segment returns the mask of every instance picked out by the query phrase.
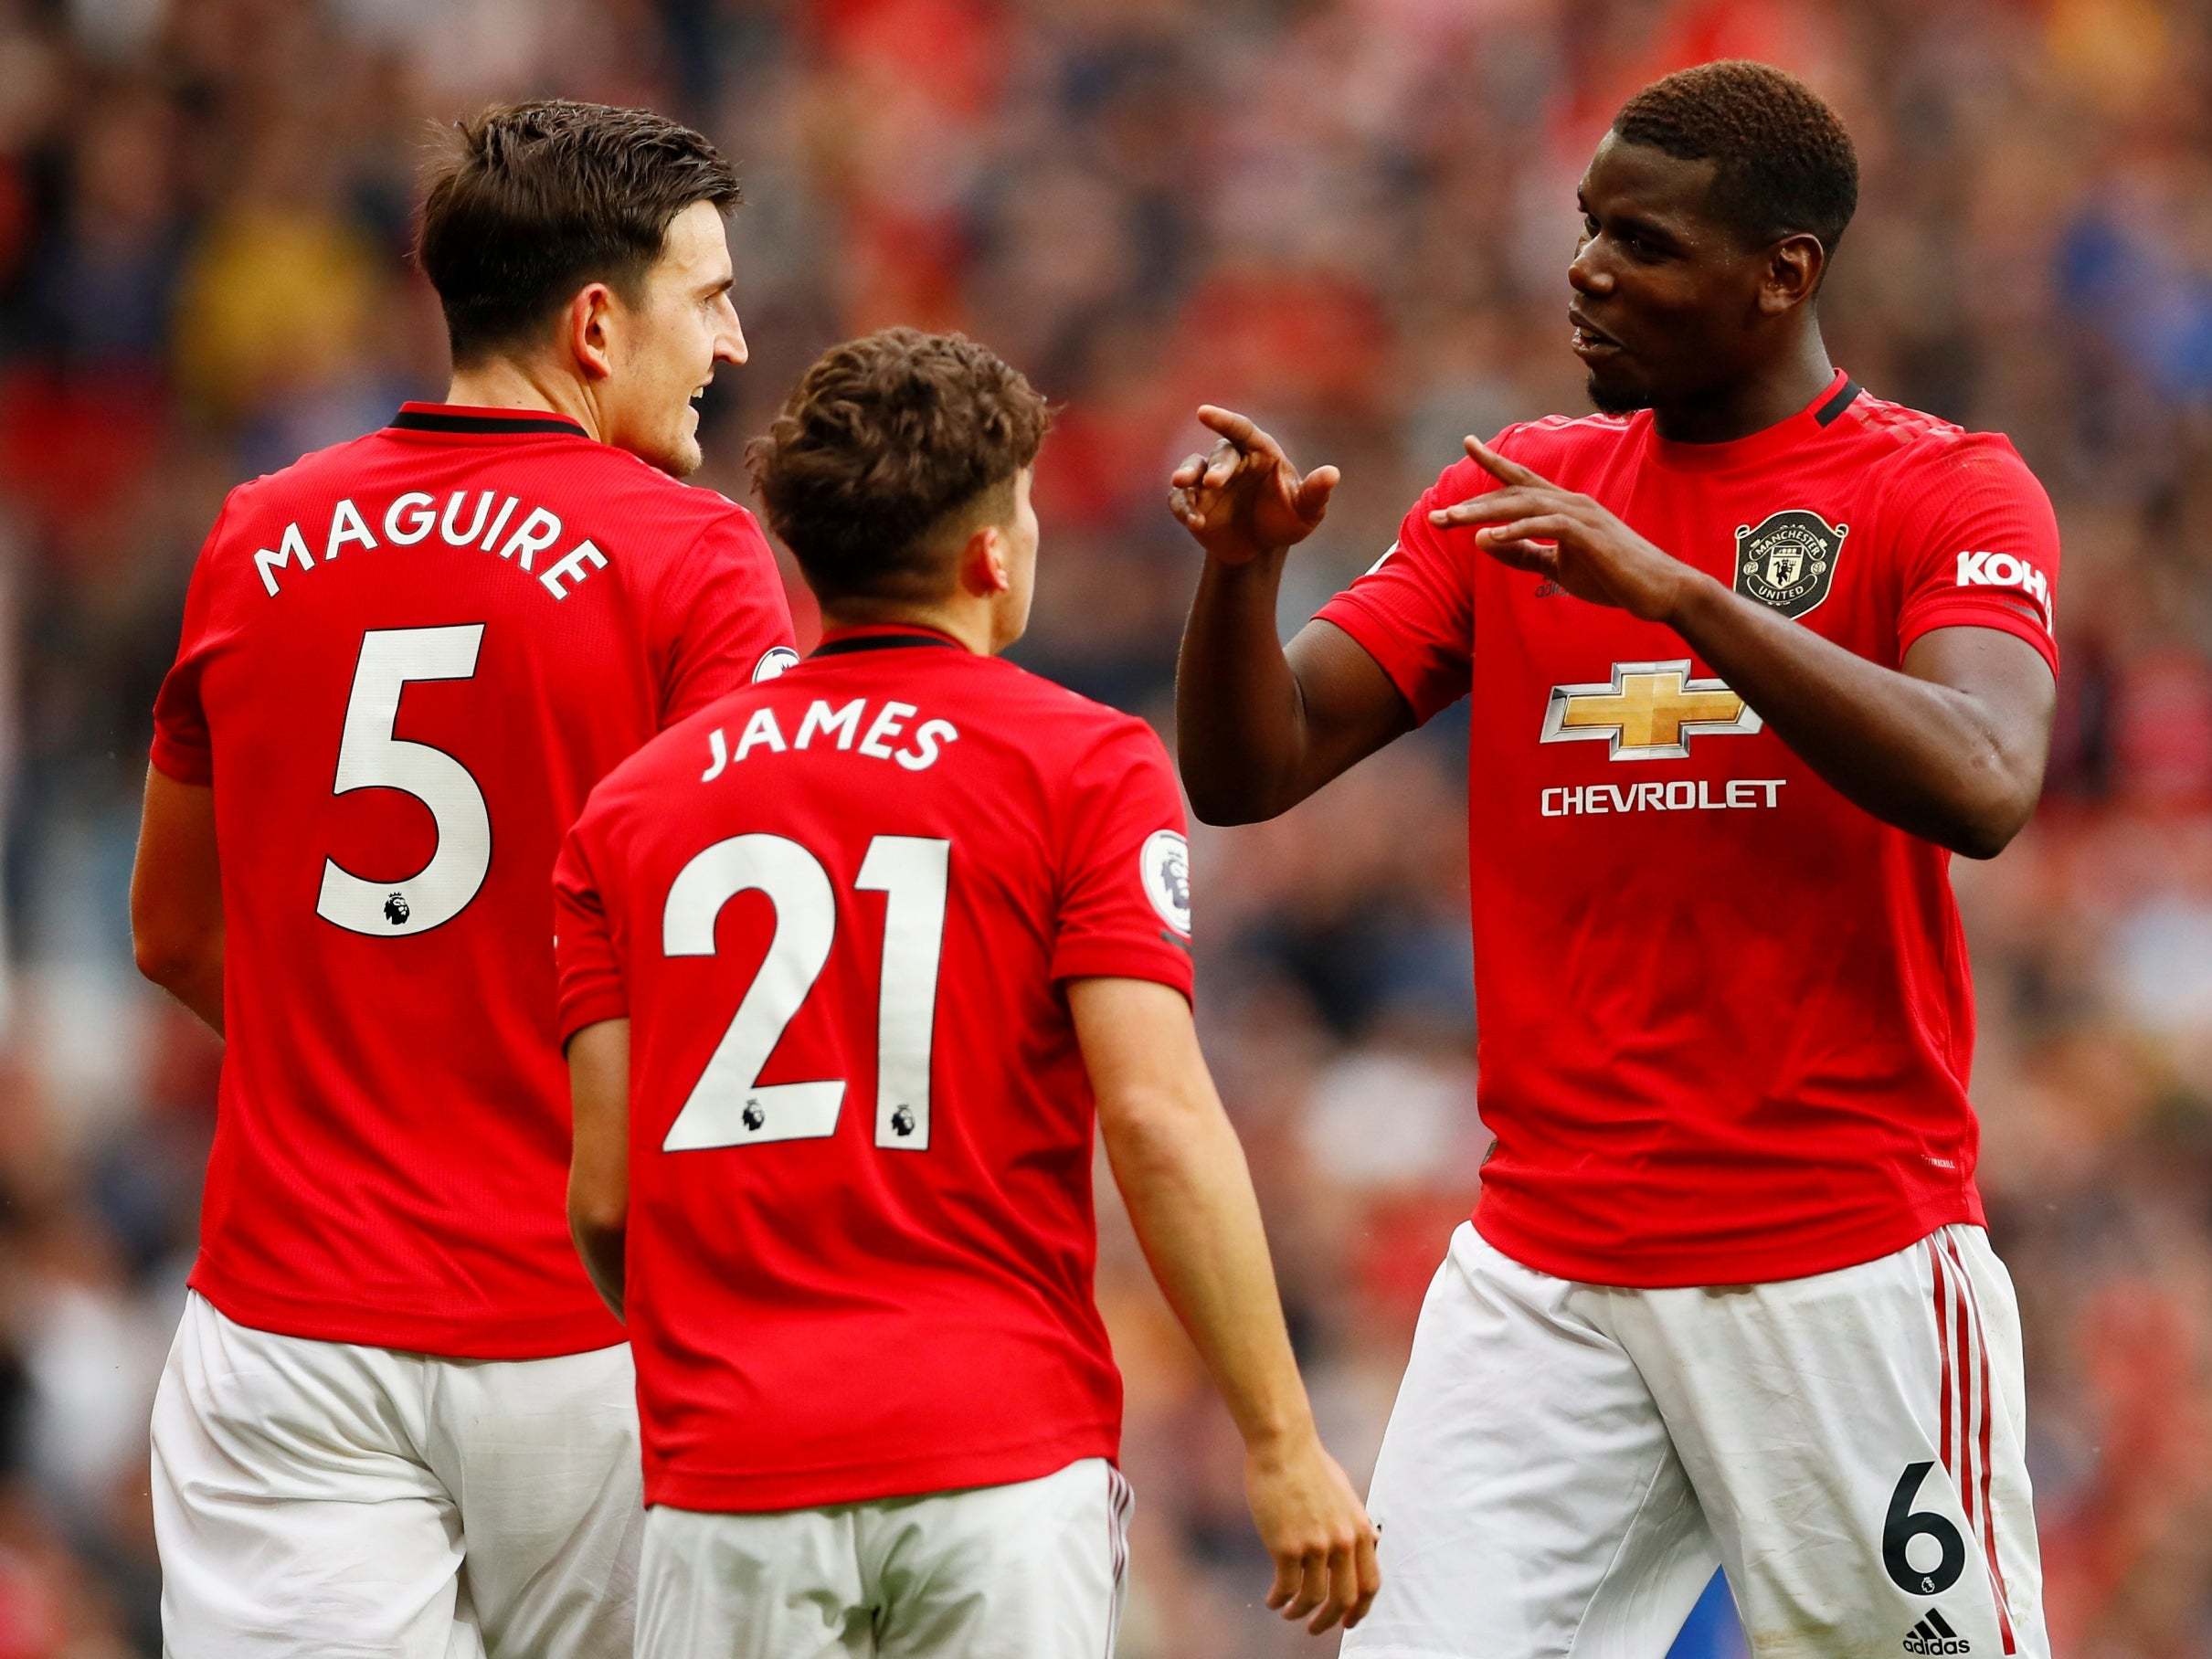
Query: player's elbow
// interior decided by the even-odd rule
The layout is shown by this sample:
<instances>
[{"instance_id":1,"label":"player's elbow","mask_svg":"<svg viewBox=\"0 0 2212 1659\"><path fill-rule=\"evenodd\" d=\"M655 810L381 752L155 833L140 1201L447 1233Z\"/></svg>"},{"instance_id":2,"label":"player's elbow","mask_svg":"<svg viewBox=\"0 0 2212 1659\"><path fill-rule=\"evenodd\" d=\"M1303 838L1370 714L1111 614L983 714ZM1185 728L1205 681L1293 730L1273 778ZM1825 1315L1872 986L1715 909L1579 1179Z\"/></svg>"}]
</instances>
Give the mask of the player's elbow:
<instances>
[{"instance_id":1,"label":"player's elbow","mask_svg":"<svg viewBox=\"0 0 2212 1659\"><path fill-rule=\"evenodd\" d=\"M572 1181L567 1200L568 1222L577 1248L589 1259L620 1247L627 1227L627 1193L598 1190L588 1185Z\"/></svg>"},{"instance_id":2,"label":"player's elbow","mask_svg":"<svg viewBox=\"0 0 2212 1659\"><path fill-rule=\"evenodd\" d=\"M620 1251L627 1226L628 1195L626 1175L614 1168L602 1167L604 1161L580 1156L571 1167L566 1196L566 1210L572 1239L587 1263L604 1260ZM579 1155L588 1149L580 1143Z\"/></svg>"},{"instance_id":3,"label":"player's elbow","mask_svg":"<svg viewBox=\"0 0 2212 1659\"><path fill-rule=\"evenodd\" d=\"M134 925L132 935L133 953L136 967L143 977L158 987L165 988L180 977L181 961L173 940Z\"/></svg>"},{"instance_id":4,"label":"player's elbow","mask_svg":"<svg viewBox=\"0 0 2212 1659\"><path fill-rule=\"evenodd\" d=\"M1230 825L1252 821L1249 817L1240 813L1235 791L1227 786L1227 781L1210 772L1193 766L1186 753L1178 770L1192 816L1209 825Z\"/></svg>"},{"instance_id":5,"label":"player's elbow","mask_svg":"<svg viewBox=\"0 0 2212 1659\"><path fill-rule=\"evenodd\" d=\"M1201 823L1214 827L1233 827L1262 821L1271 815L1261 809L1189 789L1186 785L1192 817Z\"/></svg>"},{"instance_id":6,"label":"player's elbow","mask_svg":"<svg viewBox=\"0 0 2212 1659\"><path fill-rule=\"evenodd\" d=\"M1122 1087L1099 1097L1098 1115L1102 1136L1118 1182L1126 1189L1133 1182L1150 1183L1212 1156L1223 1122L1220 1107L1208 1091L1149 1084Z\"/></svg>"},{"instance_id":7,"label":"player's elbow","mask_svg":"<svg viewBox=\"0 0 2212 1659\"><path fill-rule=\"evenodd\" d=\"M2006 850L2031 816L2033 805L2032 799L2024 808L1999 804L1965 816L1943 840L1949 850L1959 856L1979 861L1994 859Z\"/></svg>"},{"instance_id":8,"label":"player's elbow","mask_svg":"<svg viewBox=\"0 0 2212 1659\"><path fill-rule=\"evenodd\" d=\"M2031 818L2040 796L2041 765L2024 764L1994 751L1960 778L1961 787L1943 833L1937 838L1956 855L1976 860L1991 860L2005 851Z\"/></svg>"},{"instance_id":9,"label":"player's elbow","mask_svg":"<svg viewBox=\"0 0 2212 1659\"><path fill-rule=\"evenodd\" d=\"M168 991L195 979L212 960L220 958L221 931L181 925L174 920L139 913L132 915L133 959L142 977Z\"/></svg>"},{"instance_id":10,"label":"player's elbow","mask_svg":"<svg viewBox=\"0 0 2212 1659\"><path fill-rule=\"evenodd\" d=\"M1277 815L1284 808L1270 798L1267 791L1253 782L1198 769L1186 762L1180 771L1192 816L1209 826L1226 827L1262 822Z\"/></svg>"}]
</instances>

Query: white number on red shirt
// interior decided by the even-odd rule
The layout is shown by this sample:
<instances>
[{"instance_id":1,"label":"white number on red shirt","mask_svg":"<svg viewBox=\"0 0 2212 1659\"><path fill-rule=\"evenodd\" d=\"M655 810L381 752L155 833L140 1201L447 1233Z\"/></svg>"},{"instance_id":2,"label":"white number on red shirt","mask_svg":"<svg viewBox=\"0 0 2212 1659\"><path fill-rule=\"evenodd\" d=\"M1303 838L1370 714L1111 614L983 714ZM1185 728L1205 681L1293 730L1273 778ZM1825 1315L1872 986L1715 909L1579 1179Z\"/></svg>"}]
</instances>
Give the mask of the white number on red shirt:
<instances>
[{"instance_id":1,"label":"white number on red shirt","mask_svg":"<svg viewBox=\"0 0 2212 1659\"><path fill-rule=\"evenodd\" d=\"M397 739L394 734L401 698L409 682L471 679L484 629L482 624L365 632L344 722L333 794L371 787L396 788L421 801L431 812L437 839L430 861L416 874L397 882L365 882L326 857L316 908L319 916L352 932L380 937L418 935L450 920L471 903L485 880L491 855L491 828L483 794L470 771L451 755L430 745Z\"/></svg>"},{"instance_id":2,"label":"white number on red shirt","mask_svg":"<svg viewBox=\"0 0 2212 1659\"><path fill-rule=\"evenodd\" d=\"M829 1136L836 1127L845 1089L842 1079L763 1085L760 1073L829 958L835 934L835 896L830 876L815 855L788 838L758 832L719 840L690 860L672 884L664 912L662 949L667 956L712 956L716 920L729 900L746 891L761 891L775 908L775 930L763 964L661 1144L670 1152ZM879 1016L875 1142L879 1147L920 1151L929 1145L931 1045L947 898L948 840L881 835L873 840L854 887L886 894Z\"/></svg>"}]
</instances>

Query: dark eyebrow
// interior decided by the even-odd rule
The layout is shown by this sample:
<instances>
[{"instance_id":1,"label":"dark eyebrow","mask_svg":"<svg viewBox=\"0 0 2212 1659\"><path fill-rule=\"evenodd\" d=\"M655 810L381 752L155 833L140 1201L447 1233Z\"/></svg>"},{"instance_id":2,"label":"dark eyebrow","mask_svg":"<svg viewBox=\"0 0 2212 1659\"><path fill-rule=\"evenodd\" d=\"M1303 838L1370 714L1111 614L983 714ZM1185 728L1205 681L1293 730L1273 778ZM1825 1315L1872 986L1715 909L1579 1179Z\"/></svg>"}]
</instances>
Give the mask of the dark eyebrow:
<instances>
[{"instance_id":1,"label":"dark eyebrow","mask_svg":"<svg viewBox=\"0 0 2212 1659\"><path fill-rule=\"evenodd\" d=\"M1672 248L1678 245L1678 238L1659 222L1633 214L1616 215L1611 222L1616 234L1638 237L1651 242Z\"/></svg>"},{"instance_id":2,"label":"dark eyebrow","mask_svg":"<svg viewBox=\"0 0 2212 1659\"><path fill-rule=\"evenodd\" d=\"M701 291L704 297L712 297L732 291L735 280L733 275L704 286Z\"/></svg>"}]
</instances>

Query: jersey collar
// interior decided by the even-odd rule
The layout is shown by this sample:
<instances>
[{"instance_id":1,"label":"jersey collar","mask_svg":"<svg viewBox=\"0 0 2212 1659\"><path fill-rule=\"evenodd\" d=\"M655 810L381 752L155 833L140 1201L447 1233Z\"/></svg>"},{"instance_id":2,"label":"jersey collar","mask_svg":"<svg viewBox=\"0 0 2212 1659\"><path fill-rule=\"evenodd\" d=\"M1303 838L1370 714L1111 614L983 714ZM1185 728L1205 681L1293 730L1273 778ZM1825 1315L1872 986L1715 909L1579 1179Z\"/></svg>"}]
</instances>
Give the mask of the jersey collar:
<instances>
[{"instance_id":1,"label":"jersey collar","mask_svg":"<svg viewBox=\"0 0 2212 1659\"><path fill-rule=\"evenodd\" d=\"M1736 439L1717 443L1687 443L1667 439L1653 430L1654 455L1664 466L1681 470L1712 470L1762 462L1786 454L1816 440L1862 394L1861 386L1840 368L1819 396L1797 413L1774 425Z\"/></svg>"},{"instance_id":2,"label":"jersey collar","mask_svg":"<svg viewBox=\"0 0 2212 1659\"><path fill-rule=\"evenodd\" d=\"M900 623L841 628L826 632L811 655L817 657L832 656L860 651L912 647L942 647L963 650L968 650L961 641L940 630L919 624Z\"/></svg>"},{"instance_id":3,"label":"jersey collar","mask_svg":"<svg viewBox=\"0 0 2212 1659\"><path fill-rule=\"evenodd\" d=\"M546 434L587 437L582 425L570 417L545 410L483 407L408 400L389 423L389 429L456 435L513 436Z\"/></svg>"}]
</instances>

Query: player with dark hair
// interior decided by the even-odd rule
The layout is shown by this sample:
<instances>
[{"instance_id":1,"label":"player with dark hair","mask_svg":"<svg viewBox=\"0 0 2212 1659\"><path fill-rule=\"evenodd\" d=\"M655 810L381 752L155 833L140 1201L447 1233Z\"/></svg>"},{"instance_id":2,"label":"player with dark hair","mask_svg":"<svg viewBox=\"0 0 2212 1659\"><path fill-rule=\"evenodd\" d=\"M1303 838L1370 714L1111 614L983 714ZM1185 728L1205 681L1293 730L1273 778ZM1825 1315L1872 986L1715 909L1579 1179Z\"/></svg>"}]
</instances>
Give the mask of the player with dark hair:
<instances>
[{"instance_id":1,"label":"player with dark hair","mask_svg":"<svg viewBox=\"0 0 2212 1659\"><path fill-rule=\"evenodd\" d=\"M447 402L406 405L388 427L232 491L194 569L178 658L161 692L132 903L139 965L228 1040L191 1296L154 1404L153 1495L171 1659L359 1654L583 1659L629 1654L640 1511L630 1358L566 1240L563 1199L569 1136L545 888L561 838L596 781L659 729L796 658L778 572L752 517L720 495L675 481L700 463L693 398L721 365L745 362L723 217L738 195L733 172L703 136L642 111L545 101L493 110L460 126L424 205L419 256L447 312L455 367Z\"/></svg>"},{"instance_id":2,"label":"player with dark hair","mask_svg":"<svg viewBox=\"0 0 2212 1659\"><path fill-rule=\"evenodd\" d=\"M1947 860L2001 851L2035 808L2053 717L2058 534L2045 494L2008 443L1873 397L1829 363L1814 301L1857 198L1857 162L1841 123L1805 86L1768 66L1728 61L1673 74L1629 100L1583 174L1568 315L1598 416L1518 424L1450 468L1404 518L1397 543L1284 649L1273 620L1286 552L1320 523L1336 471L1301 472L1244 417L1201 409L1220 442L1174 472L1171 505L1208 554L1182 648L1177 713L1184 777L1201 817L1240 822L1275 814L1470 692L1470 864L1483 1119L1497 1134L1477 1201L1431 1288L1371 1490L1390 1584L1347 1650L1375 1655L1635 1655L1662 1653L1719 1561L1758 1653L2048 1654L2023 1432L2021 1354L2013 1292L1984 1234L1968 1081L1974 1004Z\"/></svg>"},{"instance_id":3,"label":"player with dark hair","mask_svg":"<svg viewBox=\"0 0 2212 1659\"><path fill-rule=\"evenodd\" d=\"M776 682L736 693L655 740L595 790L557 871L562 1013L576 1098L571 1216L579 1249L636 1348L650 1509L640 1590L639 1653L650 1659L904 1655L931 1659L1095 1659L1114 1651L1130 1495L1117 1472L1121 1384L1094 1299L1093 1140L1102 1135L1140 1243L1244 1432L1250 1503L1276 1570L1267 1603L1318 1630L1360 1620L1377 1587L1372 1531L1348 1480L1320 1445L1293 1359L1245 1162L1195 1042L1182 808L1164 749L1147 725L1028 674L995 655L1024 630L1039 538L1029 484L1047 409L1021 375L971 340L896 328L833 348L804 377L753 457L762 500L820 601L828 630L818 652Z\"/></svg>"}]
</instances>

